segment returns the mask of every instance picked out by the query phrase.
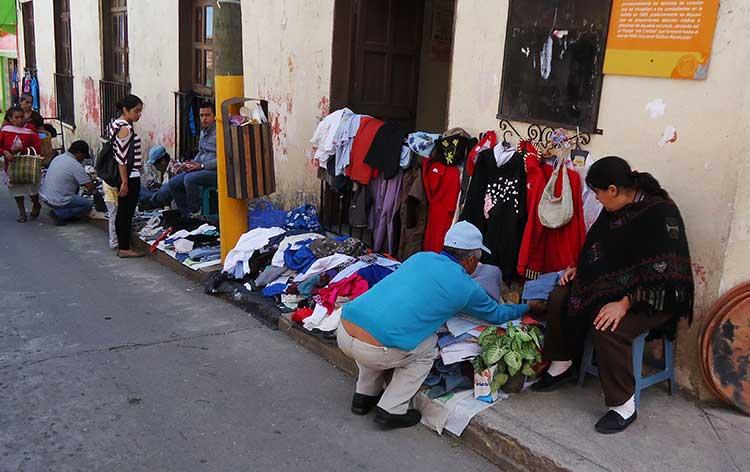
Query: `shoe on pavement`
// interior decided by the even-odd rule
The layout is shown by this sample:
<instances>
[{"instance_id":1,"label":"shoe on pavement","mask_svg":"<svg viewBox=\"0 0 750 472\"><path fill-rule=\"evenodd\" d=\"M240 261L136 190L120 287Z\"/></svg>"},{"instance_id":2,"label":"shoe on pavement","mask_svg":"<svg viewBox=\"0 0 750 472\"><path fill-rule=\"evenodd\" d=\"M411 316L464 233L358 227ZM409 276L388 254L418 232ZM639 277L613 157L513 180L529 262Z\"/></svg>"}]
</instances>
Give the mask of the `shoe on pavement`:
<instances>
[{"instance_id":1,"label":"shoe on pavement","mask_svg":"<svg viewBox=\"0 0 750 472\"><path fill-rule=\"evenodd\" d=\"M417 425L421 420L422 415L419 411L412 409L408 410L406 414L392 414L379 407L376 407L376 414L374 418L374 422L384 428L390 429L399 428L407 428Z\"/></svg>"},{"instance_id":2,"label":"shoe on pavement","mask_svg":"<svg viewBox=\"0 0 750 472\"><path fill-rule=\"evenodd\" d=\"M132 250L118 250L117 255L120 258L140 258L145 256L145 254L141 252Z\"/></svg>"},{"instance_id":3,"label":"shoe on pavement","mask_svg":"<svg viewBox=\"0 0 750 472\"><path fill-rule=\"evenodd\" d=\"M637 419L637 412L634 412L630 418L624 419L620 414L613 410L610 410L596 423L595 427L596 431L602 434L615 434L623 431Z\"/></svg>"},{"instance_id":4,"label":"shoe on pavement","mask_svg":"<svg viewBox=\"0 0 750 472\"><path fill-rule=\"evenodd\" d=\"M537 392L548 392L556 390L566 383L575 379L575 377L572 366L561 374L554 376L545 371L542 375L541 379L530 386L530 390Z\"/></svg>"},{"instance_id":5,"label":"shoe on pavement","mask_svg":"<svg viewBox=\"0 0 750 472\"><path fill-rule=\"evenodd\" d=\"M53 210L48 211L48 215L52 220L55 226L62 226L66 225L65 221L64 221L57 217Z\"/></svg>"},{"instance_id":6,"label":"shoe on pavement","mask_svg":"<svg viewBox=\"0 0 750 472\"><path fill-rule=\"evenodd\" d=\"M351 410L353 414L360 415L365 415L369 413L377 404L383 394L376 396L372 396L356 393L354 393L352 401Z\"/></svg>"}]
</instances>

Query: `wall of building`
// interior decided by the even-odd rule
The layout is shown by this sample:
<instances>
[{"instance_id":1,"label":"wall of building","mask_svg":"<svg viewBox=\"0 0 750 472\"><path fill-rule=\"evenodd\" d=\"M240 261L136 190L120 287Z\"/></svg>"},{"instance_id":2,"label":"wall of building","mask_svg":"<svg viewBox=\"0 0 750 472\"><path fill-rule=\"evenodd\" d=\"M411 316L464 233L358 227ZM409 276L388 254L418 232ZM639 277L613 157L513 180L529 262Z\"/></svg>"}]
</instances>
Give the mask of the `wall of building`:
<instances>
[{"instance_id":1,"label":"wall of building","mask_svg":"<svg viewBox=\"0 0 750 472\"><path fill-rule=\"evenodd\" d=\"M174 149L175 137L174 92L179 90L179 0L160 0L158 1L128 1L128 7L131 91L144 101L144 112L137 128L142 137L145 153L151 145L159 144L164 145L171 153Z\"/></svg>"},{"instance_id":2,"label":"wall of building","mask_svg":"<svg viewBox=\"0 0 750 472\"><path fill-rule=\"evenodd\" d=\"M133 93L141 97L145 104L144 115L135 128L143 138L145 153L153 144L162 144L173 152L175 139L174 97L173 92L179 89L178 49L178 0L161 0L157 2L128 1L130 57L130 80ZM74 82L75 128L66 126L66 144L75 139L83 139L95 147L99 144L101 112L99 82L102 78L102 40L100 23L101 13L99 0L77 0L71 2L71 33ZM45 116L57 116L54 77L56 71L53 10L52 1L36 1L34 5L37 63L40 86L41 112ZM20 55L23 68L24 53L22 45ZM23 31L19 35L19 43L23 45Z\"/></svg>"},{"instance_id":3,"label":"wall of building","mask_svg":"<svg viewBox=\"0 0 750 472\"><path fill-rule=\"evenodd\" d=\"M302 2L294 0L282 0L271 2L263 0L243 0L243 48L246 96L269 100L270 120L272 124L277 182L277 192L273 197L288 207L307 201L315 201L319 196L319 181L307 158L311 151L309 141L321 117L328 115L331 78L333 20L334 0L313 0Z\"/></svg>"},{"instance_id":4,"label":"wall of building","mask_svg":"<svg viewBox=\"0 0 750 472\"><path fill-rule=\"evenodd\" d=\"M605 76L599 120L603 135L594 137L589 148L594 155L618 155L624 157L638 170L652 172L670 192L679 205L685 218L692 253L697 292L695 321L690 329L682 328L678 345L678 382L703 394L698 364L697 341L703 316L722 291L748 278L745 269L750 261L749 239L750 211L746 189L738 189L740 170L750 158L743 136L747 120L745 81L750 65L747 54L739 46L748 36L750 6L741 0L723 0L721 7L708 79L704 81L687 81L615 76ZM474 2L458 2L457 10L453 68L449 110L449 127L460 126L475 132L499 127L496 116L499 98L508 0L478 0ZM666 115L651 120L645 108L648 102L660 98L667 103ZM656 144L668 125L673 125L678 131L678 142L661 147Z\"/></svg>"}]
</instances>

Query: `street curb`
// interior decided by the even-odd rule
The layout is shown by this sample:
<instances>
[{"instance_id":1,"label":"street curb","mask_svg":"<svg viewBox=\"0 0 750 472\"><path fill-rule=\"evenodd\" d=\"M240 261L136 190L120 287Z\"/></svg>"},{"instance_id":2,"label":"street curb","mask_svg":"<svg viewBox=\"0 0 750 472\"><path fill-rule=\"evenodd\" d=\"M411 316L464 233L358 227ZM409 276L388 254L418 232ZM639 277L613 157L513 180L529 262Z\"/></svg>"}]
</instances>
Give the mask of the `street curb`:
<instances>
[{"instance_id":1,"label":"street curb","mask_svg":"<svg viewBox=\"0 0 750 472\"><path fill-rule=\"evenodd\" d=\"M481 413L473 418L460 437L445 431L452 439L481 455L504 471L521 472L572 472L572 470L556 463L553 459L522 444L515 438L493 427ZM269 306L262 299L244 304L234 299L231 294L218 294L221 299L243 309L272 329L278 330L302 346L326 360L351 376L356 377L357 369L355 362L341 351L334 342L326 342L292 322L290 314L280 314L276 306L271 306L276 312L276 316L269 316ZM159 252L152 254L149 250L149 246L134 235L134 247L145 252L148 257L186 278L202 286L206 273L190 269L168 255ZM92 224L106 231L108 227L106 221L91 220Z\"/></svg>"}]
</instances>

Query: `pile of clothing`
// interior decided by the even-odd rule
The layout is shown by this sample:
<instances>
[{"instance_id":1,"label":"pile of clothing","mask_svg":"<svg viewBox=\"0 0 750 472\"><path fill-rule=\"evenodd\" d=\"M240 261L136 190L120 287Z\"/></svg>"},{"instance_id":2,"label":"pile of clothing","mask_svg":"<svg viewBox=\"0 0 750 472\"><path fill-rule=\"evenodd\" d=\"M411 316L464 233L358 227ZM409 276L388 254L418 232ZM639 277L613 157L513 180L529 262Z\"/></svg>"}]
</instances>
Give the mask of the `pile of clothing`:
<instances>
[{"instance_id":1,"label":"pile of clothing","mask_svg":"<svg viewBox=\"0 0 750 472\"><path fill-rule=\"evenodd\" d=\"M138 213L135 218L135 225L141 240L150 244L152 251L160 250L173 257L185 265L194 269L205 268L220 264L221 255L219 231L216 226L208 223L204 219L179 217L175 218L173 214L168 212L157 212Z\"/></svg>"},{"instance_id":2,"label":"pile of clothing","mask_svg":"<svg viewBox=\"0 0 750 472\"><path fill-rule=\"evenodd\" d=\"M333 333L339 324L341 306L359 296L396 270L400 263L392 258L370 251L362 241L349 237L332 237L325 234L316 218L308 212L291 211L284 227L255 228L242 235L238 242L224 260L223 270L208 281L207 293L216 293L224 290L221 286L241 285L243 292L259 292L265 297L274 299L283 311L294 312L291 319L311 331Z\"/></svg>"}]
</instances>

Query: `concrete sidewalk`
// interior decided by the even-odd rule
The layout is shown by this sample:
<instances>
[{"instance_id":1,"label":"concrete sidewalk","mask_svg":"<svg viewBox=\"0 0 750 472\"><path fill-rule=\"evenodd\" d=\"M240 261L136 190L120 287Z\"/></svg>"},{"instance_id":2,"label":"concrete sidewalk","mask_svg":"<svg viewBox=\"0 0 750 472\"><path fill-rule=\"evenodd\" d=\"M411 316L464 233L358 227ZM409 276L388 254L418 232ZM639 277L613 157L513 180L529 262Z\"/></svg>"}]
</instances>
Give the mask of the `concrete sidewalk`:
<instances>
[{"instance_id":1,"label":"concrete sidewalk","mask_svg":"<svg viewBox=\"0 0 750 472\"><path fill-rule=\"evenodd\" d=\"M638 420L622 434L605 436L594 431L594 424L606 410L598 381L590 376L582 390L572 384L557 392L545 393L522 392L496 404L473 419L459 440L505 470L542 471L723 471L740 472L750 470L750 418L721 405L698 403L679 393L670 397L664 390L655 387L643 393ZM333 345L326 342L293 324L286 315L279 318L279 329L305 347L321 356L351 375L356 375L356 365ZM167 264L198 283L205 275L182 266ZM163 256L154 258L165 264Z\"/></svg>"},{"instance_id":2,"label":"concrete sidewalk","mask_svg":"<svg viewBox=\"0 0 750 472\"><path fill-rule=\"evenodd\" d=\"M473 418L460 440L505 470L552 471L724 471L738 472L750 470L750 418L719 405L701 405L679 394L671 397L663 390L656 388L644 392L638 420L622 434L605 436L594 431L594 424L606 410L597 379L590 378L582 390L572 384L556 392L543 394L528 391L513 395ZM287 317L281 317L280 330L354 376L356 369L353 363L334 346L323 342L292 324Z\"/></svg>"}]
</instances>

